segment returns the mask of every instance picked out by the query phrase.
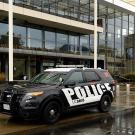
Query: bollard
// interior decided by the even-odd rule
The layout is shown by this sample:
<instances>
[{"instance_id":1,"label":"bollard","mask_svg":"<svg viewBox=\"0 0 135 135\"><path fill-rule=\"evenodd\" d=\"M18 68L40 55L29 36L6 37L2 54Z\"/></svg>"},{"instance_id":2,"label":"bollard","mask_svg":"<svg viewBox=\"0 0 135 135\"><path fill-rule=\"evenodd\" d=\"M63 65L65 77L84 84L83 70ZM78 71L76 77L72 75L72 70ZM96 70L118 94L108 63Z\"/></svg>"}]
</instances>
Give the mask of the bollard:
<instances>
[{"instance_id":1,"label":"bollard","mask_svg":"<svg viewBox=\"0 0 135 135\"><path fill-rule=\"evenodd\" d=\"M130 84L126 84L127 95L131 94L130 93Z\"/></svg>"},{"instance_id":2,"label":"bollard","mask_svg":"<svg viewBox=\"0 0 135 135\"><path fill-rule=\"evenodd\" d=\"M127 93L126 100L126 105L129 106L129 102L130 98L129 100L130 95L129 97L130 93L130 84L126 84Z\"/></svg>"},{"instance_id":3,"label":"bollard","mask_svg":"<svg viewBox=\"0 0 135 135\"><path fill-rule=\"evenodd\" d=\"M116 85L116 96L119 96L120 92L120 85Z\"/></svg>"}]
</instances>

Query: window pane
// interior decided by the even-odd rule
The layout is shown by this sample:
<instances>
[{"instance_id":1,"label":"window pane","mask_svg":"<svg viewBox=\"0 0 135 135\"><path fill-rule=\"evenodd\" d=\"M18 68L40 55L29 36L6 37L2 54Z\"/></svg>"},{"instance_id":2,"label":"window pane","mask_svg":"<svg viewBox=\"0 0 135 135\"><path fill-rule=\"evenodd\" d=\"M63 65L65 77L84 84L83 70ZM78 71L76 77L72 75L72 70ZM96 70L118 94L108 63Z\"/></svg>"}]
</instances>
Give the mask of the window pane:
<instances>
[{"instance_id":1,"label":"window pane","mask_svg":"<svg viewBox=\"0 0 135 135\"><path fill-rule=\"evenodd\" d=\"M120 27L119 28L121 27L121 20L117 18L115 20L115 25Z\"/></svg>"},{"instance_id":2,"label":"window pane","mask_svg":"<svg viewBox=\"0 0 135 135\"><path fill-rule=\"evenodd\" d=\"M133 23L129 23L129 34L134 34L134 24Z\"/></svg>"},{"instance_id":3,"label":"window pane","mask_svg":"<svg viewBox=\"0 0 135 135\"><path fill-rule=\"evenodd\" d=\"M14 59L14 79L17 80L23 80L23 78L26 74L27 76L26 72L25 68L26 70L25 66L26 68L26 64L25 59Z\"/></svg>"},{"instance_id":4,"label":"window pane","mask_svg":"<svg viewBox=\"0 0 135 135\"><path fill-rule=\"evenodd\" d=\"M3 23L0 23L0 35L7 35L8 31L8 25Z\"/></svg>"},{"instance_id":5,"label":"window pane","mask_svg":"<svg viewBox=\"0 0 135 135\"><path fill-rule=\"evenodd\" d=\"M69 38L69 51L72 53L78 53L79 51L79 36L74 36L70 35Z\"/></svg>"},{"instance_id":6,"label":"window pane","mask_svg":"<svg viewBox=\"0 0 135 135\"><path fill-rule=\"evenodd\" d=\"M40 40L31 39L30 42L32 48L42 48L42 41Z\"/></svg>"},{"instance_id":7,"label":"window pane","mask_svg":"<svg viewBox=\"0 0 135 135\"><path fill-rule=\"evenodd\" d=\"M50 50L55 50L55 41L56 43L55 33L54 32L46 31L45 32L45 49Z\"/></svg>"},{"instance_id":8,"label":"window pane","mask_svg":"<svg viewBox=\"0 0 135 135\"><path fill-rule=\"evenodd\" d=\"M81 54L88 55L89 55L89 36L87 35L85 36L81 36L80 39L80 48Z\"/></svg>"},{"instance_id":9,"label":"window pane","mask_svg":"<svg viewBox=\"0 0 135 135\"><path fill-rule=\"evenodd\" d=\"M60 33L57 33L57 50L61 52L67 52L68 50L68 35Z\"/></svg>"},{"instance_id":10,"label":"window pane","mask_svg":"<svg viewBox=\"0 0 135 135\"><path fill-rule=\"evenodd\" d=\"M16 26L14 26L14 45L17 45L17 47L22 46L26 46L26 27Z\"/></svg>"},{"instance_id":11,"label":"window pane","mask_svg":"<svg viewBox=\"0 0 135 135\"><path fill-rule=\"evenodd\" d=\"M8 47L8 25L4 23L0 23L0 46L4 47Z\"/></svg>"},{"instance_id":12,"label":"window pane","mask_svg":"<svg viewBox=\"0 0 135 135\"><path fill-rule=\"evenodd\" d=\"M114 33L114 25L108 25L108 32L110 33Z\"/></svg>"},{"instance_id":13,"label":"window pane","mask_svg":"<svg viewBox=\"0 0 135 135\"><path fill-rule=\"evenodd\" d=\"M36 48L42 48L42 31L40 30L29 28L28 31L28 43L29 45L28 46Z\"/></svg>"},{"instance_id":14,"label":"window pane","mask_svg":"<svg viewBox=\"0 0 135 135\"><path fill-rule=\"evenodd\" d=\"M134 23L134 16L130 15L129 16L129 22Z\"/></svg>"},{"instance_id":15,"label":"window pane","mask_svg":"<svg viewBox=\"0 0 135 135\"><path fill-rule=\"evenodd\" d=\"M133 59L133 48L127 48L126 51L126 58L129 59Z\"/></svg>"},{"instance_id":16,"label":"window pane","mask_svg":"<svg viewBox=\"0 0 135 135\"><path fill-rule=\"evenodd\" d=\"M41 40L42 38L42 31L41 30L29 28L30 36L30 38L34 39L38 39Z\"/></svg>"}]
</instances>

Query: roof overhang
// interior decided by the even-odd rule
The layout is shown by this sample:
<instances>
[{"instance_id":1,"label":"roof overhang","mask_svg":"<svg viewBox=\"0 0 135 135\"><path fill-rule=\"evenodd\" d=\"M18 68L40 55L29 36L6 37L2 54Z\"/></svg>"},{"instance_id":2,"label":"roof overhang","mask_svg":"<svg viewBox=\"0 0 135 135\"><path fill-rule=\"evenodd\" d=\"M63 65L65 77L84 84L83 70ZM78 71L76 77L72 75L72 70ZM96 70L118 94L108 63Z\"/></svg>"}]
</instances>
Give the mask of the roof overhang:
<instances>
[{"instance_id":1,"label":"roof overhang","mask_svg":"<svg viewBox=\"0 0 135 135\"><path fill-rule=\"evenodd\" d=\"M24 57L24 55L28 56L26 55L33 56L43 56L54 57L61 58L59 57L65 58L80 59L85 60L89 60L94 59L94 55L89 55L91 56L86 55L82 55L72 54L64 53L50 52L35 50L21 49L14 49L14 54L22 54ZM2 48L1 46L0 51L0 53L8 53L9 51L9 49L7 48ZM98 58L98 60L105 60L105 55L99 55Z\"/></svg>"},{"instance_id":2,"label":"roof overhang","mask_svg":"<svg viewBox=\"0 0 135 135\"><path fill-rule=\"evenodd\" d=\"M14 14L14 18L22 19L30 23L38 24L39 25L51 27L58 28L64 30L72 31L75 32L85 34L89 34L94 32L94 25L89 24L78 21L72 20L73 19L69 19L62 17L61 17L54 15L49 14L37 11L25 8L17 6L14 5L13 8ZM8 4L6 3L0 2L0 10L3 12L8 12ZM99 32L103 32L103 28L102 27L98 27L97 30Z\"/></svg>"},{"instance_id":3,"label":"roof overhang","mask_svg":"<svg viewBox=\"0 0 135 135\"><path fill-rule=\"evenodd\" d=\"M135 6L135 0L121 0L133 6Z\"/></svg>"},{"instance_id":4,"label":"roof overhang","mask_svg":"<svg viewBox=\"0 0 135 135\"><path fill-rule=\"evenodd\" d=\"M135 15L135 6L132 5L121 0L98 0L98 2L104 5L112 8L116 8L116 9L121 11L122 12L128 13L134 15Z\"/></svg>"}]
</instances>

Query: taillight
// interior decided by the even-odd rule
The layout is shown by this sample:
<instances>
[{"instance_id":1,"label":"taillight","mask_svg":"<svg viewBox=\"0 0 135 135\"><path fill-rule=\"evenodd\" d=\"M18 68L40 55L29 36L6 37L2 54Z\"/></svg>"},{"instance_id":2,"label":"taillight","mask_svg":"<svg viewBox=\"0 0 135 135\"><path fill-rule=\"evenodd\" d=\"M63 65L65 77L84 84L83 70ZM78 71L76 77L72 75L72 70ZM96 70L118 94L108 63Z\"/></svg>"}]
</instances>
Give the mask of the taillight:
<instances>
[{"instance_id":1,"label":"taillight","mask_svg":"<svg viewBox=\"0 0 135 135\"><path fill-rule=\"evenodd\" d=\"M116 85L117 81L116 80L112 80L112 84L115 85Z\"/></svg>"}]
</instances>

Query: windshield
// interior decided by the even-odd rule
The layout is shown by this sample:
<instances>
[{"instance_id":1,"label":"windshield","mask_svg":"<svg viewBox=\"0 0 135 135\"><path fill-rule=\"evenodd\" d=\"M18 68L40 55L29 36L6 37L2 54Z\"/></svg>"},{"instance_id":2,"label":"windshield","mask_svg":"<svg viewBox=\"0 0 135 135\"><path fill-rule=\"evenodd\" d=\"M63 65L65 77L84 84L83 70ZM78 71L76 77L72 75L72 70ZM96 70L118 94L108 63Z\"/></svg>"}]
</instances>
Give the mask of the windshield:
<instances>
[{"instance_id":1,"label":"windshield","mask_svg":"<svg viewBox=\"0 0 135 135\"><path fill-rule=\"evenodd\" d=\"M56 84L60 82L59 79L62 78L64 79L66 75L66 73L54 72L47 72L39 74L32 79L31 82L34 83L49 84Z\"/></svg>"}]
</instances>

